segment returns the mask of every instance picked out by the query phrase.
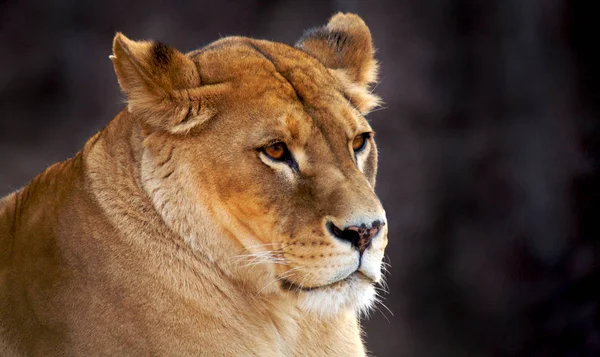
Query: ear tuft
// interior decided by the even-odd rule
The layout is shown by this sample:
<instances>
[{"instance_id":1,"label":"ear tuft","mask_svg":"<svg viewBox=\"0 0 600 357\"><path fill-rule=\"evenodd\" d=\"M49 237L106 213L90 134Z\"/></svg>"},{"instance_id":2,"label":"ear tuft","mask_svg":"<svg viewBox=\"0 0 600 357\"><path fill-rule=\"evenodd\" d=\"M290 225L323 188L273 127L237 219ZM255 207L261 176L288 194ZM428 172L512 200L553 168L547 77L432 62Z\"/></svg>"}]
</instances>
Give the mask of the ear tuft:
<instances>
[{"instance_id":1,"label":"ear tuft","mask_svg":"<svg viewBox=\"0 0 600 357\"><path fill-rule=\"evenodd\" d=\"M113 54L109 57L112 61L121 87L128 97L127 103L129 111L140 116L145 124L156 130L165 130L173 132L186 132L215 114L210 108L203 95L205 88L201 86L200 79L195 63L189 58L180 52L160 42L134 41L118 32L113 41Z\"/></svg>"},{"instance_id":2,"label":"ear tuft","mask_svg":"<svg viewBox=\"0 0 600 357\"><path fill-rule=\"evenodd\" d=\"M361 18L354 14L346 14L338 13L332 17L326 26L308 30L295 46L316 57L327 67L334 69L340 69L345 71L350 80L361 86L367 86L376 81L378 67L375 59L371 35L367 26Z\"/></svg>"}]
</instances>

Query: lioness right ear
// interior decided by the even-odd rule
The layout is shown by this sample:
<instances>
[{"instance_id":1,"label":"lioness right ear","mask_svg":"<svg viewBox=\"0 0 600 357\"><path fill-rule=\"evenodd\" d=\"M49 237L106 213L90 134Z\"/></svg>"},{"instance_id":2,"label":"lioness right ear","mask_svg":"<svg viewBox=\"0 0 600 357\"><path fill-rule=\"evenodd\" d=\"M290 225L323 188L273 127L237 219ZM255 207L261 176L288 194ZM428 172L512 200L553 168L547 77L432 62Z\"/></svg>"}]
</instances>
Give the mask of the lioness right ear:
<instances>
[{"instance_id":1,"label":"lioness right ear","mask_svg":"<svg viewBox=\"0 0 600 357\"><path fill-rule=\"evenodd\" d=\"M211 97L204 92L211 90L202 87L195 63L188 57L176 50L160 42L133 41L118 32L114 39L112 60L120 86L127 95L128 110L132 113L139 115L146 126L153 130L169 131L175 133L184 133L208 119L214 114L206 99Z\"/></svg>"},{"instance_id":2,"label":"lioness right ear","mask_svg":"<svg viewBox=\"0 0 600 357\"><path fill-rule=\"evenodd\" d=\"M358 109L365 114L380 103L380 98L370 92L368 86L377 80L378 64L374 57L374 49L370 32L368 27L360 17L354 14L349 14L338 13L332 17L326 26L315 28L307 31L301 39L296 43L296 47L301 49L315 57L328 68L345 84L347 94Z\"/></svg>"}]
</instances>

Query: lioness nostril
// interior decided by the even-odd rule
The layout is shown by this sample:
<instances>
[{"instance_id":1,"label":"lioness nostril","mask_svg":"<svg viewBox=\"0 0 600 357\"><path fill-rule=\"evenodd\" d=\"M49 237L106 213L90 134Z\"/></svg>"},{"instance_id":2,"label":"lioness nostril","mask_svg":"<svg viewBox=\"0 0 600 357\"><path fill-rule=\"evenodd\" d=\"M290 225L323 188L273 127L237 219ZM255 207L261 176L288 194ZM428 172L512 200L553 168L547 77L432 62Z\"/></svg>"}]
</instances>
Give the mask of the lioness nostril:
<instances>
[{"instance_id":1,"label":"lioness nostril","mask_svg":"<svg viewBox=\"0 0 600 357\"><path fill-rule=\"evenodd\" d=\"M330 222L327 223L327 227L331 234L342 240L348 241L359 250L361 255L370 245L372 240L377 234L385 223L377 220L370 224L370 229L365 223L355 226L348 227L343 230L339 228Z\"/></svg>"},{"instance_id":2,"label":"lioness nostril","mask_svg":"<svg viewBox=\"0 0 600 357\"><path fill-rule=\"evenodd\" d=\"M378 228L378 229L382 227L385 224L378 220L377 220L373 222L372 222L371 226L374 228Z\"/></svg>"},{"instance_id":3,"label":"lioness nostril","mask_svg":"<svg viewBox=\"0 0 600 357\"><path fill-rule=\"evenodd\" d=\"M328 222L327 225L328 230L332 233L335 237L343 239L343 231L333 224L334 223Z\"/></svg>"}]
</instances>

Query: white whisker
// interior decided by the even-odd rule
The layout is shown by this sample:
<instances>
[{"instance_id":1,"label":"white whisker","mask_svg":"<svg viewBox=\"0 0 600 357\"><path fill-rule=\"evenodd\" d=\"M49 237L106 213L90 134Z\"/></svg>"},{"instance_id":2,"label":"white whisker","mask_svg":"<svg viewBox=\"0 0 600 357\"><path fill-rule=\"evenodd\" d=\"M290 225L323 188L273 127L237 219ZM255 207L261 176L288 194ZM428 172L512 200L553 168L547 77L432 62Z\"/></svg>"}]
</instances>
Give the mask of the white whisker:
<instances>
[{"instance_id":1,"label":"white whisker","mask_svg":"<svg viewBox=\"0 0 600 357\"><path fill-rule=\"evenodd\" d=\"M394 316L393 312L383 303L383 298L380 298L379 296L374 299L374 301L377 305L378 304L387 310L391 316ZM386 317L386 321L387 319L389 323L389 319L382 313L383 316Z\"/></svg>"},{"instance_id":2,"label":"white whisker","mask_svg":"<svg viewBox=\"0 0 600 357\"><path fill-rule=\"evenodd\" d=\"M374 112L381 111L379 110L389 109L386 107L378 107L380 108L373 109L368 112L364 113L363 116L366 116Z\"/></svg>"}]
</instances>

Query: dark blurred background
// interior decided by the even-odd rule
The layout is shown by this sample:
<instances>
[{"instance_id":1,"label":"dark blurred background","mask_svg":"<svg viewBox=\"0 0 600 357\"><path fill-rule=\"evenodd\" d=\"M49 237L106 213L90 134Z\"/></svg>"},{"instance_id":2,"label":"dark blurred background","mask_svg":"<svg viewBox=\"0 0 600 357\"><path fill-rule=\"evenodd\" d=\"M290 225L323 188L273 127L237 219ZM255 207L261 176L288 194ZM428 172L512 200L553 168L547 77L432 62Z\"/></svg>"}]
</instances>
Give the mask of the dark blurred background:
<instances>
[{"instance_id":1,"label":"dark blurred background","mask_svg":"<svg viewBox=\"0 0 600 357\"><path fill-rule=\"evenodd\" d=\"M381 161L377 190L387 210L390 227L388 255L391 265L386 303L365 322L369 350L376 356L600 356L600 268L599 253L600 223L593 212L600 212L600 113L598 28L593 1L545 0L516 0L260 1L146 0L142 2L61 0L0 1L0 196L19 188L52 163L73 156L90 136L103 127L124 105L109 57L114 32L121 31L131 38L160 40L188 52L225 35L244 35L294 44L306 28L324 24L335 11L358 12L371 28L383 70L376 91L385 99L385 108L368 115L377 133Z\"/></svg>"}]
</instances>

